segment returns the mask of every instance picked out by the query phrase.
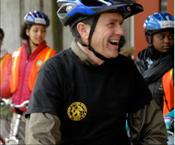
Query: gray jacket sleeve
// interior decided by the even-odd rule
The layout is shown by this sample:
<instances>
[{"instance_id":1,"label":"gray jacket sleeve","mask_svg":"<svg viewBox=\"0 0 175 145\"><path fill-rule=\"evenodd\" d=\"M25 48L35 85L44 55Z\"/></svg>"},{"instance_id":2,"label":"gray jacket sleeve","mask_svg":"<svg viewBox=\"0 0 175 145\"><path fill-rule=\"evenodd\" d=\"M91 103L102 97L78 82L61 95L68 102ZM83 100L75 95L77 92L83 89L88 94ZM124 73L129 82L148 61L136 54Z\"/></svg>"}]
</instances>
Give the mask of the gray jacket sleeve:
<instances>
[{"instance_id":1,"label":"gray jacket sleeve","mask_svg":"<svg viewBox=\"0 0 175 145\"><path fill-rule=\"evenodd\" d=\"M134 145L154 145L152 144L161 145L167 145L167 135L166 128L164 123L163 116L161 111L155 102L155 101L152 100L150 103L143 108L136 112L132 114L129 114L128 118L128 122L130 129L131 140L133 144Z\"/></svg>"},{"instance_id":2,"label":"gray jacket sleeve","mask_svg":"<svg viewBox=\"0 0 175 145\"><path fill-rule=\"evenodd\" d=\"M32 113L29 118L26 118L26 126L25 137L25 141L26 145L28 144L43 145L59 145L61 141L61 134L59 129L60 127L60 121L58 117L54 115L52 115L48 113Z\"/></svg>"}]
</instances>

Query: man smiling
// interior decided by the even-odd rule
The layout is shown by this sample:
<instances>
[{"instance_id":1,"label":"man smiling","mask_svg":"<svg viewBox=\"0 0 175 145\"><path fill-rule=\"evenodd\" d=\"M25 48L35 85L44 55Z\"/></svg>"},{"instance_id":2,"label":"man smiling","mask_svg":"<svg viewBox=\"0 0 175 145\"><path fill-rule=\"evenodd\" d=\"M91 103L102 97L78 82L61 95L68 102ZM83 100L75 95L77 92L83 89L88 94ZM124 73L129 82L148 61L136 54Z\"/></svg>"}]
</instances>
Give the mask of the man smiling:
<instances>
[{"instance_id":1,"label":"man smiling","mask_svg":"<svg viewBox=\"0 0 175 145\"><path fill-rule=\"evenodd\" d=\"M160 143L166 144L166 135L165 126L160 111L152 100L151 95L142 77L139 73L133 61L119 54L120 48L125 43L124 34L122 26L124 19L142 11L142 6L131 1L119 0L56 0L59 8L57 13L62 23L66 26L70 26L73 35L75 39L72 43L71 48L65 50L48 61L44 66L40 72L39 77L34 90L27 114L28 126L26 144L48 144L71 145L132 145L128 137L125 127L125 123L128 115L130 125L132 124L131 130L132 142L135 144L144 144L144 145ZM42 127L38 130L34 129L38 126Z\"/></svg>"}]
</instances>

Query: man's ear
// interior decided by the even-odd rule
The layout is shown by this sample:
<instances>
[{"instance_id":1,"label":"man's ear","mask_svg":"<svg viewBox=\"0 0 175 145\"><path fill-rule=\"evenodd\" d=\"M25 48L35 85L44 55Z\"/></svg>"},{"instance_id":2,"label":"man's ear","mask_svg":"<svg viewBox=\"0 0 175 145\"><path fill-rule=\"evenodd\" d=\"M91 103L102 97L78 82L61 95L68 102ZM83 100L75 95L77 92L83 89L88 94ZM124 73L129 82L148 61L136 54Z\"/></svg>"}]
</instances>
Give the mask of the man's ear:
<instances>
[{"instance_id":1,"label":"man's ear","mask_svg":"<svg viewBox=\"0 0 175 145\"><path fill-rule=\"evenodd\" d=\"M88 41L90 30L90 26L87 24L80 22L77 24L77 30L80 35L80 36L83 42L84 41L86 43L88 43Z\"/></svg>"},{"instance_id":2,"label":"man's ear","mask_svg":"<svg viewBox=\"0 0 175 145\"><path fill-rule=\"evenodd\" d=\"M152 42L152 36L150 35L146 35L146 37L145 37L148 44L151 44Z\"/></svg>"}]
</instances>

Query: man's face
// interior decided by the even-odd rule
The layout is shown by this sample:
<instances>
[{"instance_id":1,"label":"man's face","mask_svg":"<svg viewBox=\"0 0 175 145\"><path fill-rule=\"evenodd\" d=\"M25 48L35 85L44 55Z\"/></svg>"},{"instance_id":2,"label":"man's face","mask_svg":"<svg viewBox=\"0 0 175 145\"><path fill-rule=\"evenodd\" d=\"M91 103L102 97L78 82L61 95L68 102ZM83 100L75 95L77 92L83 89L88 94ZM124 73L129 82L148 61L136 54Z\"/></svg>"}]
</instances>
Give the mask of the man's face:
<instances>
[{"instance_id":1,"label":"man's face","mask_svg":"<svg viewBox=\"0 0 175 145\"><path fill-rule=\"evenodd\" d=\"M97 52L101 54L107 58L113 58L118 56L119 42L122 35L123 37L123 30L122 26L123 22L123 18L120 14L116 13L104 13L102 14L101 14L98 21L92 37L91 45Z\"/></svg>"},{"instance_id":2,"label":"man's face","mask_svg":"<svg viewBox=\"0 0 175 145\"><path fill-rule=\"evenodd\" d=\"M153 45L157 51L158 50L160 52L167 52L174 47L174 36L173 32L167 31L163 32L157 33L153 35Z\"/></svg>"}]
</instances>

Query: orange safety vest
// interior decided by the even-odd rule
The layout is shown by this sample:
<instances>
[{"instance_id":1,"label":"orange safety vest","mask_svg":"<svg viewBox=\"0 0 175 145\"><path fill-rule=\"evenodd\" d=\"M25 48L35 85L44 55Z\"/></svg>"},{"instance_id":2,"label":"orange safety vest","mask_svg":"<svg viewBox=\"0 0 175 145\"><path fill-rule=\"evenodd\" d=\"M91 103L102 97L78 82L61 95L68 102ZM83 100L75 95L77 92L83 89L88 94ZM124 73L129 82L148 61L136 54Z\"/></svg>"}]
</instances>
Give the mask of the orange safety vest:
<instances>
[{"instance_id":1,"label":"orange safety vest","mask_svg":"<svg viewBox=\"0 0 175 145\"><path fill-rule=\"evenodd\" d=\"M41 51L36 57L33 62L30 72L29 77L29 83L28 81L29 89L32 90L33 88L35 83L39 70L40 69L42 64L44 64L44 62L56 53L56 51L50 48L46 47L45 49L44 47L42 51L41 49ZM10 81L10 85L11 93L14 93L16 90L18 86L19 76L19 70L20 66L21 56L22 47L17 50L17 51L13 53L12 60L12 67Z\"/></svg>"},{"instance_id":2,"label":"orange safety vest","mask_svg":"<svg viewBox=\"0 0 175 145\"><path fill-rule=\"evenodd\" d=\"M163 113L164 116L166 114L174 108L174 90L173 75L173 68L171 69L163 75L162 79L162 83L164 91L165 96L164 97Z\"/></svg>"},{"instance_id":3,"label":"orange safety vest","mask_svg":"<svg viewBox=\"0 0 175 145\"><path fill-rule=\"evenodd\" d=\"M11 54L8 53L4 55L0 60L0 96L4 98L9 98L11 95L10 91L10 87L9 83L10 83L9 79L10 75L11 62L12 58L11 59Z\"/></svg>"}]
</instances>

